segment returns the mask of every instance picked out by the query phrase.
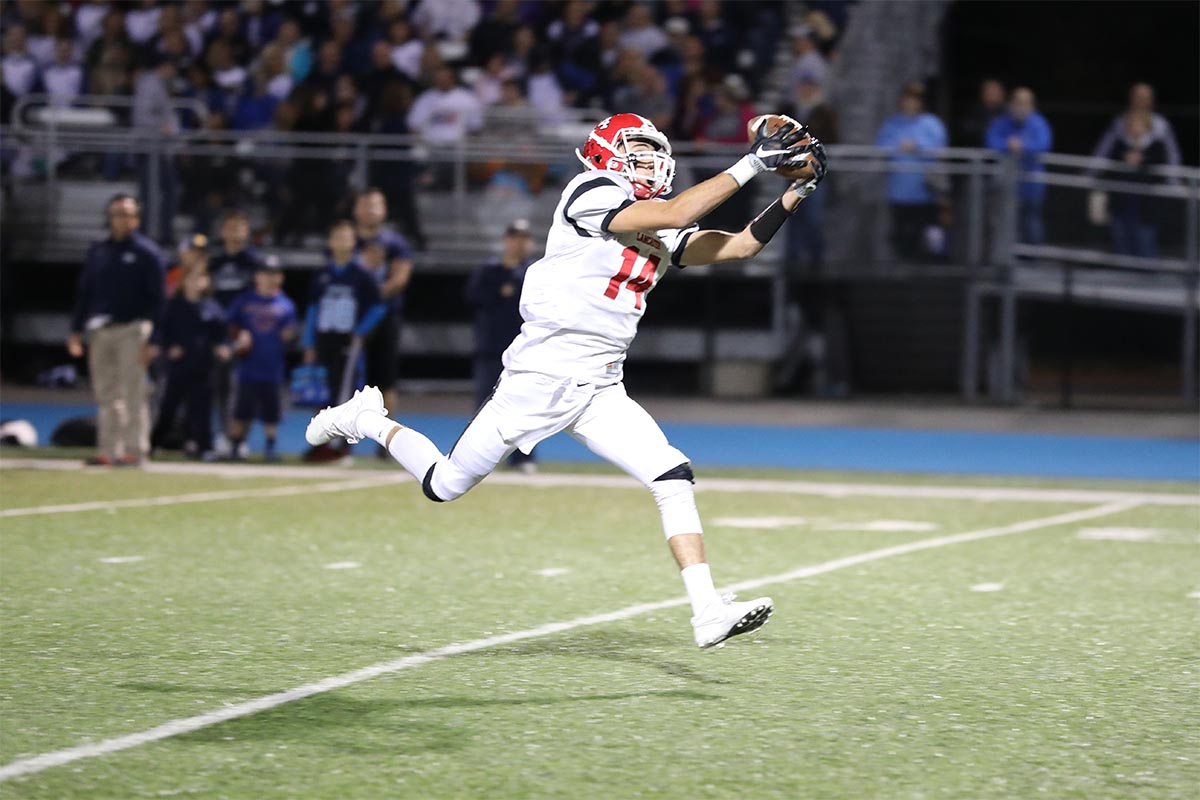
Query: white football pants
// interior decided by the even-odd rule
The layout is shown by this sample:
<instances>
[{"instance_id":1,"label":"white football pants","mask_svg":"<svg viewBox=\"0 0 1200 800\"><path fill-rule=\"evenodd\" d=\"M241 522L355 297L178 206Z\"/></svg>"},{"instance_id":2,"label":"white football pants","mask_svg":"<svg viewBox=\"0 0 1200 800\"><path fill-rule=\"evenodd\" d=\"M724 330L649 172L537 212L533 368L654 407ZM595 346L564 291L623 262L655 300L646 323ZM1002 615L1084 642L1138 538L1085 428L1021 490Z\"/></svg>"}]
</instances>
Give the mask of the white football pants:
<instances>
[{"instance_id":1,"label":"white football pants","mask_svg":"<svg viewBox=\"0 0 1200 800\"><path fill-rule=\"evenodd\" d=\"M435 465L428 486L440 500L452 500L468 492L517 447L528 453L539 441L564 430L591 450L649 487L661 476L688 461L685 455L670 444L654 419L626 393L623 383L602 386L533 373L504 373L491 398L479 410L448 455Z\"/></svg>"}]
</instances>

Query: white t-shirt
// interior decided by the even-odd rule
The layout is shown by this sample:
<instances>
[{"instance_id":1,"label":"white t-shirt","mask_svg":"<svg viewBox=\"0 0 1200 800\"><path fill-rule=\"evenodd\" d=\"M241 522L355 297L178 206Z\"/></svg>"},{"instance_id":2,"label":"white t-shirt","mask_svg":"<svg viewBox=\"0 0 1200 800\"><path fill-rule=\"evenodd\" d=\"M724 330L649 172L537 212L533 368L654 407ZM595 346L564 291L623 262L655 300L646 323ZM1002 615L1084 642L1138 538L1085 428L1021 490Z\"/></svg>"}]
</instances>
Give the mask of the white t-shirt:
<instances>
[{"instance_id":1,"label":"white t-shirt","mask_svg":"<svg viewBox=\"0 0 1200 800\"><path fill-rule=\"evenodd\" d=\"M565 104L562 90L553 72L540 72L530 76L527 83L528 98L530 103L539 113L540 122L552 124L562 122L565 115L564 109Z\"/></svg>"},{"instance_id":2,"label":"white t-shirt","mask_svg":"<svg viewBox=\"0 0 1200 800\"><path fill-rule=\"evenodd\" d=\"M30 92L35 84L38 76L38 68L33 59L25 53L5 55L0 63L0 70L3 74L3 82L10 92L17 97L21 97Z\"/></svg>"},{"instance_id":3,"label":"white t-shirt","mask_svg":"<svg viewBox=\"0 0 1200 800\"><path fill-rule=\"evenodd\" d=\"M82 90L84 77L82 68L77 64L62 65L56 63L44 68L42 75L42 80L45 90L51 97L51 104L58 106L69 106L80 94Z\"/></svg>"},{"instance_id":4,"label":"white t-shirt","mask_svg":"<svg viewBox=\"0 0 1200 800\"><path fill-rule=\"evenodd\" d=\"M631 49L643 54L648 58L654 55L666 47L669 43L669 38L663 30L653 25L647 25L640 28L625 31L620 35L619 42L622 49Z\"/></svg>"},{"instance_id":5,"label":"white t-shirt","mask_svg":"<svg viewBox=\"0 0 1200 800\"><path fill-rule=\"evenodd\" d=\"M55 62L56 41L54 36L33 35L28 37L26 51L40 68L44 67Z\"/></svg>"},{"instance_id":6,"label":"white t-shirt","mask_svg":"<svg viewBox=\"0 0 1200 800\"><path fill-rule=\"evenodd\" d=\"M448 91L442 91L436 88L430 89L421 94L414 103L407 118L410 129L418 133L425 142L438 144L462 142L469 131L477 130L482 124L483 107L475 96L465 88L456 87Z\"/></svg>"},{"instance_id":7,"label":"white t-shirt","mask_svg":"<svg viewBox=\"0 0 1200 800\"><path fill-rule=\"evenodd\" d=\"M434 36L443 35L452 41L462 40L474 28L481 18L481 12L478 0L438 0L434 2L422 2L413 15L413 23Z\"/></svg>"},{"instance_id":8,"label":"white t-shirt","mask_svg":"<svg viewBox=\"0 0 1200 800\"><path fill-rule=\"evenodd\" d=\"M109 12L108 3L102 4L88 3L90 4L79 6L75 13L74 20L77 44L84 49L88 48L101 34L104 19Z\"/></svg>"},{"instance_id":9,"label":"white t-shirt","mask_svg":"<svg viewBox=\"0 0 1200 800\"><path fill-rule=\"evenodd\" d=\"M290 94L294 84L292 77L287 72L283 72L276 75L268 81L266 89L267 93L281 102L286 99Z\"/></svg>"},{"instance_id":10,"label":"white t-shirt","mask_svg":"<svg viewBox=\"0 0 1200 800\"><path fill-rule=\"evenodd\" d=\"M678 266L689 237L698 227L651 232L609 233L608 226L615 215L635 200L632 183L617 172L587 171L573 178L564 189L549 230L545 255L527 269L519 307L524 321L521 331L502 357L505 368L514 372L535 372L606 385L622 380L624 359L645 310L647 296L671 265Z\"/></svg>"},{"instance_id":11,"label":"white t-shirt","mask_svg":"<svg viewBox=\"0 0 1200 800\"><path fill-rule=\"evenodd\" d=\"M126 30L128 36L135 44L144 44L154 37L158 30L159 17L163 11L159 8L140 8L128 11L125 16Z\"/></svg>"},{"instance_id":12,"label":"white t-shirt","mask_svg":"<svg viewBox=\"0 0 1200 800\"><path fill-rule=\"evenodd\" d=\"M391 63L398 70L415 81L420 75L420 67L424 52L424 44L418 39L412 39L402 44L393 46L391 52Z\"/></svg>"}]
</instances>

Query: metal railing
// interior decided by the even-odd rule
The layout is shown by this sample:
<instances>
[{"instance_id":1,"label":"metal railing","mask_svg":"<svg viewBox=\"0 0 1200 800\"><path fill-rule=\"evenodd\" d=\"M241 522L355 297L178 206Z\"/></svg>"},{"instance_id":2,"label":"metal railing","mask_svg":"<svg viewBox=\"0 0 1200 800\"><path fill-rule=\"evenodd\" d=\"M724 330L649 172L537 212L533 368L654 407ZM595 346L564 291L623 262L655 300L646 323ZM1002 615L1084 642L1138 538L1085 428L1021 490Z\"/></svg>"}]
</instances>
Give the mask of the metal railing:
<instances>
[{"instance_id":1,"label":"metal railing","mask_svg":"<svg viewBox=\"0 0 1200 800\"><path fill-rule=\"evenodd\" d=\"M1018 298L1023 292L1032 293L1027 281L1022 280L1021 270L1058 270L1061 282L1060 298L1068 318L1077 299L1076 275L1084 268L1108 274L1119 273L1175 277L1179 282L1176 302L1164 304L1163 310L1172 309L1182 313L1180 372L1182 398L1194 403L1197 393L1196 345L1200 296L1197 292L1200 276L1200 169L1165 164L1140 170L1122 162L1060 154L1048 154L1039 159L1046 171L1022 170L1014 159L1003 159L997 162L1003 212L997 274L989 281L973 273L967 291L961 388L964 399L973 400L976 392L980 338L980 304L987 293L998 297L1000 306L999 378L993 394L1002 404L1016 401L1016 356L1018 333ZM1021 184L1035 184L1176 200L1183 211L1183 237L1178 257L1145 257L1114 254L1087 248L1021 243L1018 231L1017 211ZM1072 405L1072 349L1069 333L1063 340L1061 395L1064 407ZM1120 178L1140 174L1162 178L1158 185ZM1056 169L1075 169L1081 174L1059 174ZM1100 172L1116 174L1114 178L1098 178Z\"/></svg>"},{"instance_id":2,"label":"metal railing","mask_svg":"<svg viewBox=\"0 0 1200 800\"><path fill-rule=\"evenodd\" d=\"M982 304L990 297L999 301L999 382L992 387L994 399L1012 403L1016 398L1017 304L1031 290L1025 278L1042 270L1062 275L1064 302L1073 303L1073 281L1081 268L1103 275L1135 274L1158 275L1178 281L1179 291L1168 293L1161 305L1183 315L1182 383L1185 397L1196 397L1197 288L1200 276L1200 169L1164 166L1137 170L1123 163L1061 154L1045 154L1038 170L1024 171L1016 161L985 149L957 148L926 152L922 162L896 162L889 151L866 145L830 146L832 172L826 193L839 216L852 215L862 234L831 244L831 272L844 279L865 273L902 275L886 246L887 202L882 181L899 172L919 173L942 182L941 191L955 199L960 246L948 264L928 270L965 279L963 347L960 382L963 398L975 399L979 386ZM0 145L7 151L25 147L46 156L45 184L51 201L40 207L42 231L52 230L53 216L59 213L57 183L62 179L51 153L121 154L133 158L145 173L145 206L152 216L160 207L162 167L176 157L232 159L253 168L315 162L337 163L344 168L346 186L364 186L380 165L407 163L419 168L440 166L451 178L436 191L412 187L422 202L439 204L429 262L448 261L454 252L483 246L472 214L481 206L479 188L472 183L471 169L483 164L542 165L566 178L578 168L572 152L588 122L582 118L540 128L523 139L470 138L453 146L431 146L414 136L183 129L174 135L140 135L125 127L95 128L63 123L53 115L34 120L37 99L19 102L12 126L0 130ZM1047 185L1056 208L1068 205L1068 192L1099 191L1155 198L1176 207L1170 222L1175 235L1160 257L1117 256L1084 241L1032 244L1020 242L1017 219L1022 184ZM725 167L745 150L741 146L683 142L676 147L681 187ZM776 296L772 330L779 332L785 286L779 277L787 267L782 247L776 242L748 273L771 278ZM869 191L840 197L838 175L861 175ZM780 185L758 180L754 190L764 195L778 190ZM28 185L17 186L10 205L18 207ZM543 206L557 198L553 190L538 200Z\"/></svg>"}]
</instances>

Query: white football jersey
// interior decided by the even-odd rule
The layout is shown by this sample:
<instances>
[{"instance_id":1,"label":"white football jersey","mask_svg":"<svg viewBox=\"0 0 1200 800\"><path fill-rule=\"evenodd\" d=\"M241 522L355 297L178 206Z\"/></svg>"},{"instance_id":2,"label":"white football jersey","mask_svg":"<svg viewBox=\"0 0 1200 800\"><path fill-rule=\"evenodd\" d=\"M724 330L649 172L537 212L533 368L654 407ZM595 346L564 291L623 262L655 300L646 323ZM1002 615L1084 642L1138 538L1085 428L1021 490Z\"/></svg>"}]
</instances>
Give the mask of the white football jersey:
<instances>
[{"instance_id":1,"label":"white football jersey","mask_svg":"<svg viewBox=\"0 0 1200 800\"><path fill-rule=\"evenodd\" d=\"M647 295L671 266L678 266L688 239L698 226L652 232L610 233L607 226L619 211L635 201L633 184L624 176L610 171L585 171L571 180L564 189L548 233L545 256L527 268L519 309L524 321L520 333L502 356L507 370L576 378L603 385L622 380L624 359L647 305Z\"/></svg>"}]
</instances>

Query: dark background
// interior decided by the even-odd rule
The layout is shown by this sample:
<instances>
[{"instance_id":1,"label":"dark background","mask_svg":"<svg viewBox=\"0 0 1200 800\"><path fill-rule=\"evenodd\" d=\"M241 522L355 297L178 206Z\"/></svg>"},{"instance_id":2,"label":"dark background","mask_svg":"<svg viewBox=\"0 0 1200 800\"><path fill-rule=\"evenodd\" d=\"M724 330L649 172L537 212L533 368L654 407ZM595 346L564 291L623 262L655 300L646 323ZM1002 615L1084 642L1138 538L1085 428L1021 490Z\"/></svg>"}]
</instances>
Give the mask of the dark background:
<instances>
[{"instance_id":1,"label":"dark background","mask_svg":"<svg viewBox=\"0 0 1200 800\"><path fill-rule=\"evenodd\" d=\"M943 26L943 71L950 120L968 111L977 98L980 80L995 76L1010 88L1025 84L1035 91L1040 109L1054 128L1056 152L1090 154L1114 115L1124 107L1130 84L1144 80L1156 88L1158 110L1173 123L1185 165L1200 164L1200 3L1142 0L1130 3L1106 2L956 2L949 7Z\"/></svg>"}]
</instances>

